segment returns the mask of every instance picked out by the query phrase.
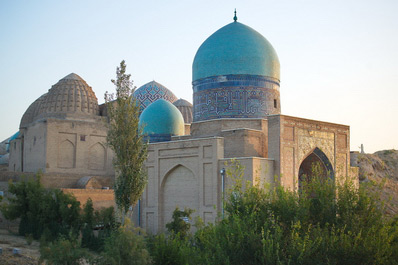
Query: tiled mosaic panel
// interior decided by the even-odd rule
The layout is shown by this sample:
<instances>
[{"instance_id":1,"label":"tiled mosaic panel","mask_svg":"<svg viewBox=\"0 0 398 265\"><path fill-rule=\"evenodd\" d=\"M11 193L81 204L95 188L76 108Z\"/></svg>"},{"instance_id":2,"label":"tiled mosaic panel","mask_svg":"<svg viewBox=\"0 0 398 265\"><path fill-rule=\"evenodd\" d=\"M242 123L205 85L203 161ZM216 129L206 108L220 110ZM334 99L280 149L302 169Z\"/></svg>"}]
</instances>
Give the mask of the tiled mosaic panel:
<instances>
[{"instance_id":1,"label":"tiled mosaic panel","mask_svg":"<svg viewBox=\"0 0 398 265\"><path fill-rule=\"evenodd\" d=\"M194 95L193 100L194 104L194 121L198 121L222 118L262 118L268 115L280 113L280 101L279 84L264 77L244 75L237 76L228 76L216 77L194 82ZM274 102L276 99L276 107Z\"/></svg>"},{"instance_id":2,"label":"tiled mosaic panel","mask_svg":"<svg viewBox=\"0 0 398 265\"><path fill-rule=\"evenodd\" d=\"M177 98L170 90L163 86L155 82L151 82L141 87L134 92L134 96L140 104L140 112L141 112L148 106L152 103L161 98L166 100L172 103L176 101L178 99Z\"/></svg>"}]
</instances>

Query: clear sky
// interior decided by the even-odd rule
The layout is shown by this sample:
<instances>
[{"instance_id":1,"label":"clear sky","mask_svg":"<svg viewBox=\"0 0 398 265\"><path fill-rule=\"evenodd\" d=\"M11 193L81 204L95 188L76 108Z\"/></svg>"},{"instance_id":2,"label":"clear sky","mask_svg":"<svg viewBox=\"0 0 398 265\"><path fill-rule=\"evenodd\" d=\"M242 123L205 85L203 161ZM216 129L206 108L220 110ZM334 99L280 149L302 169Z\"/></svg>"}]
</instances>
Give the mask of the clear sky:
<instances>
[{"instance_id":1,"label":"clear sky","mask_svg":"<svg viewBox=\"0 0 398 265\"><path fill-rule=\"evenodd\" d=\"M362 142L366 152L398 148L398 0L392 0L245 0L157 1L61 0L35 1L1 0L0 8L0 89L3 99L0 105L1 120L0 142L17 131L21 117L30 104L60 79L73 72L81 76L93 89L101 104L105 91L114 91L110 79L114 78L116 66L124 59L137 87L154 80L169 88L179 97L192 102L192 64L196 51L204 40L221 27L233 21L233 9L237 9L238 21L252 27L266 37L277 51L281 65L281 100L282 114L305 118L350 125L351 133L351 150L358 151Z\"/></svg>"}]
</instances>

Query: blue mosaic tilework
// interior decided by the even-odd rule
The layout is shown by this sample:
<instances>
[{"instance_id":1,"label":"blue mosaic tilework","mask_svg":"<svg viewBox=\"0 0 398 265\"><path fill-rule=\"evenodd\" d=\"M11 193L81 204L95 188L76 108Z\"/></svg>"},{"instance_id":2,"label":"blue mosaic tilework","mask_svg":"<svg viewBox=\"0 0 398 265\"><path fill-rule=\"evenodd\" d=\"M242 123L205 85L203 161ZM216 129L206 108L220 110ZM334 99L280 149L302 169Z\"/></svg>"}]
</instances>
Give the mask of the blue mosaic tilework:
<instances>
[{"instance_id":1,"label":"blue mosaic tilework","mask_svg":"<svg viewBox=\"0 0 398 265\"><path fill-rule=\"evenodd\" d=\"M166 100L172 103L176 101L178 98L168 89L162 85L154 81L152 81L142 86L135 91L133 95L137 100L140 105L140 112L141 112L148 106L152 103L161 98Z\"/></svg>"},{"instance_id":2,"label":"blue mosaic tilework","mask_svg":"<svg viewBox=\"0 0 398 265\"><path fill-rule=\"evenodd\" d=\"M163 142L167 141L171 141L171 135L169 134L152 134L144 136L144 140L147 141L149 141L149 143Z\"/></svg>"},{"instance_id":3,"label":"blue mosaic tilework","mask_svg":"<svg viewBox=\"0 0 398 265\"><path fill-rule=\"evenodd\" d=\"M212 77L193 82L193 88L194 92L193 101L193 115L194 121L199 121L223 118L262 118L272 114L280 114L280 102L279 83L264 77L247 75L228 75L226 76ZM273 100L276 100L276 108Z\"/></svg>"},{"instance_id":4,"label":"blue mosaic tilework","mask_svg":"<svg viewBox=\"0 0 398 265\"><path fill-rule=\"evenodd\" d=\"M254 75L224 75L222 76L215 76L198 80L193 82L193 87L194 93L197 92L208 89L220 88L233 87L251 87L249 86L267 88L272 89L279 90L280 85L277 79L262 76Z\"/></svg>"}]
</instances>

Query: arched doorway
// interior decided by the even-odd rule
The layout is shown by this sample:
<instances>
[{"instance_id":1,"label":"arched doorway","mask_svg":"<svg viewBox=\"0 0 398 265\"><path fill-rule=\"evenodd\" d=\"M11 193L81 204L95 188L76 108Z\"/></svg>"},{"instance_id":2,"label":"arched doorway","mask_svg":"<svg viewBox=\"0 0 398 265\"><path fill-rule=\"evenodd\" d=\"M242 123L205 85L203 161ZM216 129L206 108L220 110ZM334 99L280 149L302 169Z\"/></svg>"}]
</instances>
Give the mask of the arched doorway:
<instances>
[{"instance_id":1,"label":"arched doorway","mask_svg":"<svg viewBox=\"0 0 398 265\"><path fill-rule=\"evenodd\" d=\"M314 177L318 177L321 179L330 179L334 180L334 171L332 166L328 158L319 148L315 148L313 152L308 155L303 161L300 166L298 179L299 181L299 190L301 190L304 182L308 182L310 180Z\"/></svg>"},{"instance_id":2,"label":"arched doorway","mask_svg":"<svg viewBox=\"0 0 398 265\"><path fill-rule=\"evenodd\" d=\"M181 211L186 207L198 211L199 207L198 181L195 177L194 173L186 167L181 165L178 165L167 173L163 181L161 189L161 222L163 229L166 224L172 220L172 214L177 206Z\"/></svg>"}]
</instances>

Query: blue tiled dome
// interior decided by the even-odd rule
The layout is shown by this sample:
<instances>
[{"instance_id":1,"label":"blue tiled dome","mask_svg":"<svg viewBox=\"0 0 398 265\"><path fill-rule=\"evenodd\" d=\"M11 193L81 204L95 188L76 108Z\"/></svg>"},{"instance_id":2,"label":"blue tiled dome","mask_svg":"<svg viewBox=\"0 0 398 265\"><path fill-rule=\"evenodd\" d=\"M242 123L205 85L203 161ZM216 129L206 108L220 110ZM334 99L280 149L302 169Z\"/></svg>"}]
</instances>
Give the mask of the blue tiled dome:
<instances>
[{"instance_id":1,"label":"blue tiled dome","mask_svg":"<svg viewBox=\"0 0 398 265\"><path fill-rule=\"evenodd\" d=\"M172 103L176 101L178 98L168 89L166 87L155 81L152 81L142 86L135 91L133 95L137 100L140 105L140 110L141 112L152 103L159 99L163 99L168 101Z\"/></svg>"},{"instance_id":2,"label":"blue tiled dome","mask_svg":"<svg viewBox=\"0 0 398 265\"><path fill-rule=\"evenodd\" d=\"M253 29L239 22L232 22L212 34L199 48L194 59L193 66L193 81L208 77L234 74L235 75L244 74L264 76L280 80L280 66L278 57L272 45L259 33Z\"/></svg>"},{"instance_id":3,"label":"blue tiled dome","mask_svg":"<svg viewBox=\"0 0 398 265\"><path fill-rule=\"evenodd\" d=\"M151 143L152 142L170 140L171 136L175 136L184 135L184 120L182 115L180 111L174 105L167 101L163 99L159 99L148 106L141 114L139 124L144 127L143 133L147 134L150 138Z\"/></svg>"}]
</instances>

